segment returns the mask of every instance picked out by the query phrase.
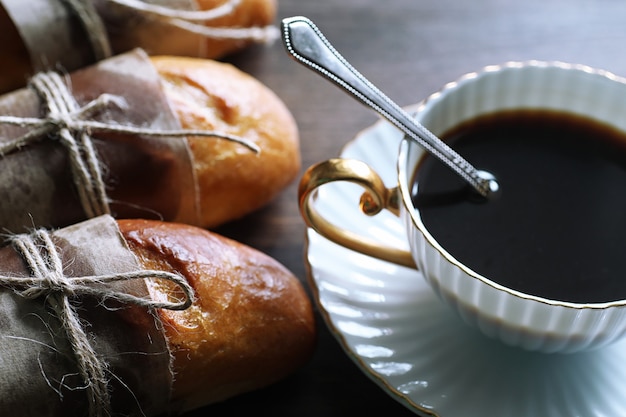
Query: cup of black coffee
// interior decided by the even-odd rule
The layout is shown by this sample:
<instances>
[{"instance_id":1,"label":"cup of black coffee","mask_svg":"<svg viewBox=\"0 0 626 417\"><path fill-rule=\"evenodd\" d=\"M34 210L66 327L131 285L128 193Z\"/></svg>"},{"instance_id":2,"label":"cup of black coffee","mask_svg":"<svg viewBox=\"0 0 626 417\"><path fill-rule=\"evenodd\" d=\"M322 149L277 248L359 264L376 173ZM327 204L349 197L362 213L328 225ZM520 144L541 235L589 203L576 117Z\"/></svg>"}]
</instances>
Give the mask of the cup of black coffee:
<instances>
[{"instance_id":1,"label":"cup of black coffee","mask_svg":"<svg viewBox=\"0 0 626 417\"><path fill-rule=\"evenodd\" d=\"M311 166L302 179L299 191L301 213L309 226L341 245L393 262L416 267L441 298L484 333L511 345L548 352L571 352L600 348L626 335L626 81L610 73L578 65L560 63L524 62L489 67L449 84L420 104L414 117L474 165L495 175L501 190L496 199L487 200L477 195L462 179L411 140L403 140L398 153L398 187L388 188L372 169L358 160L334 159ZM386 208L401 217L406 228L410 251L388 246L383 242L369 242L319 214L311 202L317 188L331 181L351 181L366 188L360 203L362 211L373 215Z\"/></svg>"}]
</instances>

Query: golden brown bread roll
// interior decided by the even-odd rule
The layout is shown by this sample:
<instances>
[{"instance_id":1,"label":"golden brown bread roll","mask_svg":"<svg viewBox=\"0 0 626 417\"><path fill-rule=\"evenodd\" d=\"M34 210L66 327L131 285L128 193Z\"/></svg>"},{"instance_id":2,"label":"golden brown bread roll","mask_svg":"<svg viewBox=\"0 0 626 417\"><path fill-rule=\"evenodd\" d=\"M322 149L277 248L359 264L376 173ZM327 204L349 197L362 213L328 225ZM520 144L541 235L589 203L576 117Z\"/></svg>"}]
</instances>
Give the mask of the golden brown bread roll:
<instances>
[{"instance_id":1,"label":"golden brown bread roll","mask_svg":"<svg viewBox=\"0 0 626 417\"><path fill-rule=\"evenodd\" d=\"M0 157L0 225L7 231L22 232L34 226L63 227L109 211L116 218L147 218L191 224L211 228L243 216L265 205L295 179L301 164L297 125L287 107L271 90L256 79L231 65L198 58L155 57L151 59L142 50L136 50L69 75L68 95L72 93L81 106L87 106L108 94L126 102L125 108L108 105L92 117L96 120L114 128L119 125L165 133L183 129L234 136L253 144L260 150L257 154L241 143L213 136L163 137L131 133L119 134L98 131L92 132L94 155L82 157L99 161L90 177L77 173L71 167L86 166L63 142L55 140L58 132L43 133L25 146L14 147ZM34 88L25 88L0 97L0 116L41 117L50 106L40 98L47 96ZM2 122L0 145L11 145L31 128L18 128ZM85 203L84 195L104 195L97 211ZM98 190L90 191L93 184L103 184Z\"/></svg>"},{"instance_id":2,"label":"golden brown bread roll","mask_svg":"<svg viewBox=\"0 0 626 417\"><path fill-rule=\"evenodd\" d=\"M231 65L210 60L164 56L150 58L160 76L168 101L185 129L215 130L243 138L258 145L261 150L257 155L238 144L224 140L196 137L188 138L193 158L193 165L200 190L201 226L212 227L243 216L261 207L270 201L296 177L301 165L298 130L293 117L283 102L268 88L254 78Z\"/></svg>"},{"instance_id":3,"label":"golden brown bread roll","mask_svg":"<svg viewBox=\"0 0 626 417\"><path fill-rule=\"evenodd\" d=\"M71 3L64 0L50 0L46 8L19 5L24 1L14 0L9 4L0 2L0 44L4 46L0 51L1 60L4 64L0 74L0 93L8 92L26 85L28 78L38 71L60 68L70 72L112 55L120 54L136 48L142 48L154 55L176 55L218 59L244 48L255 42L270 41L276 37L278 32L273 23L277 13L277 0L211 0L145 1L146 6L158 5L170 10L210 11L231 2L233 8L222 17L205 21L204 26L211 29L239 29L251 31L247 34L211 36L182 31L167 21L135 8L133 1L125 5L107 0L90 0L95 14L75 12ZM102 33L96 31L95 39L104 38L108 55L96 52L85 31L92 23L81 23L80 16L91 16L93 21L101 22ZM34 41L37 37L29 34L41 31L45 34L51 33L51 25L67 27L68 39L55 37L55 50ZM262 34L258 36L251 36L254 31ZM39 25L32 25L35 20Z\"/></svg>"},{"instance_id":4,"label":"golden brown bread roll","mask_svg":"<svg viewBox=\"0 0 626 417\"><path fill-rule=\"evenodd\" d=\"M172 351L174 372L173 401L182 411L190 410L268 385L288 375L304 363L312 353L315 336L315 326L311 303L301 284L293 275L274 259L247 246L199 228L185 225L143 220L118 220L118 225L131 250L146 269L154 269L181 273L195 289L197 299L189 309L182 311L159 310L164 325L166 338ZM151 280L150 293L153 299L167 298L168 288L156 286Z\"/></svg>"}]
</instances>

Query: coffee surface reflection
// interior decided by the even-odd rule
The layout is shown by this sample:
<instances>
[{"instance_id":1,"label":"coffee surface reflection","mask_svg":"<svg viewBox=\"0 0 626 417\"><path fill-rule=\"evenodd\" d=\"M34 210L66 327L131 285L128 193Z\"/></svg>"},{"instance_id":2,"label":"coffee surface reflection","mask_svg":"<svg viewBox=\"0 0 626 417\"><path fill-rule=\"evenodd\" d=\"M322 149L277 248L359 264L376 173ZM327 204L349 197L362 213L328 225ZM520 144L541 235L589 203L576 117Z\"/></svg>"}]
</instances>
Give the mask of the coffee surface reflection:
<instances>
[{"instance_id":1,"label":"coffee surface reflection","mask_svg":"<svg viewBox=\"0 0 626 417\"><path fill-rule=\"evenodd\" d=\"M488 202L478 199L461 179L429 155L420 163L415 175L413 198L425 226L442 247L458 260L476 272L502 285L528 294L556 300L581 303L598 303L626 299L626 134L589 119L558 112L517 110L482 116L465 123L440 136L458 152L478 166L485 167L498 178L502 191L498 199Z\"/></svg>"}]
</instances>

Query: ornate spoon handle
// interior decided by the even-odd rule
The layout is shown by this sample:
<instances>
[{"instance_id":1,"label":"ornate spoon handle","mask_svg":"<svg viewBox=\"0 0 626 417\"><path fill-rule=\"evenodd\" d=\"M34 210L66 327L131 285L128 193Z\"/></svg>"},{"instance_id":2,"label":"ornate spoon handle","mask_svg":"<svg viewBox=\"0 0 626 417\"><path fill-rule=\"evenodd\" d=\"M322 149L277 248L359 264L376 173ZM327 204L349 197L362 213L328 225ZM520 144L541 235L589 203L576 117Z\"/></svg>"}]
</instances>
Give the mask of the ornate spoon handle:
<instances>
[{"instance_id":1,"label":"ornate spoon handle","mask_svg":"<svg viewBox=\"0 0 626 417\"><path fill-rule=\"evenodd\" d=\"M345 60L330 43L312 21L304 17L293 17L282 20L283 40L288 53L299 62L330 80L367 106L373 109L391 123L458 174L484 197L490 197L500 188L494 176L485 171L480 171L475 168L461 156L412 117L377 88Z\"/></svg>"}]
</instances>

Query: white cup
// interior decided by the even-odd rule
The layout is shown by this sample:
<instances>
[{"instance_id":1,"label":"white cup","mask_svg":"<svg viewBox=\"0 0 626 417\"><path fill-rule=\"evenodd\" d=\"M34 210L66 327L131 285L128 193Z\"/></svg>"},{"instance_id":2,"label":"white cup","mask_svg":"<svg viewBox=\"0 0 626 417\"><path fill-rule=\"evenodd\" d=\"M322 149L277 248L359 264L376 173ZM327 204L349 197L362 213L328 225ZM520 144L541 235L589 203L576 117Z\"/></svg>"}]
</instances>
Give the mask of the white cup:
<instances>
[{"instance_id":1,"label":"white cup","mask_svg":"<svg viewBox=\"0 0 626 417\"><path fill-rule=\"evenodd\" d=\"M407 266L417 267L438 295L458 312L464 320L476 326L486 334L508 344L546 352L572 352L602 347L616 341L626 334L626 300L602 303L577 303L548 299L507 288L474 271L457 260L440 245L424 225L412 201L411 190L414 171L426 152L413 141L402 140L397 161L398 187L388 188L370 167L359 161L339 158L321 162L309 168L300 182L299 197L301 213L307 224L322 235L344 246L363 253ZM419 105L414 117L436 135L440 135L464 121L501 110L544 109L586 116L626 132L626 81L609 73L583 66L553 62L549 63L532 61L488 67L479 72L468 74L446 86ZM375 214L384 208L400 216L406 230L410 252L366 239L337 225L317 212L311 198L318 188L331 181L350 181L362 185L366 190L361 199L361 210L368 214Z\"/></svg>"}]
</instances>

